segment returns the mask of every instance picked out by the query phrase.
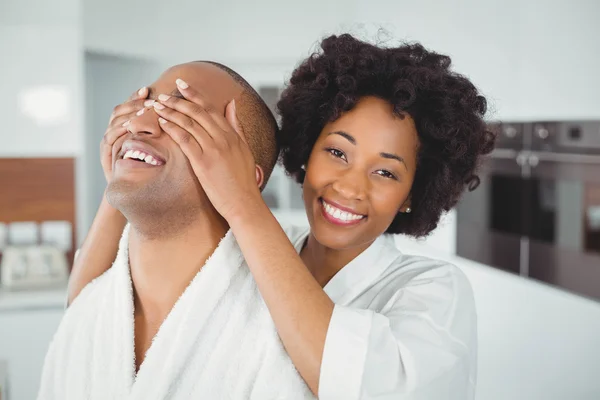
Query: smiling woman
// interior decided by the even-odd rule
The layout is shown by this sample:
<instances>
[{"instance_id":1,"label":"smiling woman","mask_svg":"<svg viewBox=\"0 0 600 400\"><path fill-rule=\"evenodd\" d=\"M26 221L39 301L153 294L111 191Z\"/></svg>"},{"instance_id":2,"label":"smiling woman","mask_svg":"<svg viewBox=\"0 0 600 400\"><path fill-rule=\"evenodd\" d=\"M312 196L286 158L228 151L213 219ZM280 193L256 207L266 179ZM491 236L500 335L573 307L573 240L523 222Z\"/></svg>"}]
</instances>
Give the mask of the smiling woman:
<instances>
[{"instance_id":1,"label":"smiling woman","mask_svg":"<svg viewBox=\"0 0 600 400\"><path fill-rule=\"evenodd\" d=\"M321 44L322 51L309 56L294 72L277 106L281 116L281 129L277 138L282 150L281 160L287 172L301 184L310 230L289 229L287 233L299 253L303 264L335 304L326 326L326 336L321 346L312 346L313 356L320 360L318 372L319 398L371 399L380 397L422 399L472 399L474 395L477 347L475 307L469 283L458 268L443 262L405 255L396 249L389 233L402 233L421 238L435 229L442 214L454 207L466 187L472 191L478 184L476 169L482 156L493 150L495 138L485 127L486 100L468 79L452 71L450 57L428 51L418 44L382 48L358 40L349 35L327 37ZM310 368L302 355L311 353L299 346L295 355L293 346L299 343L282 334L283 340L304 377L310 377ZM318 295L308 300L298 288L297 295L307 304L304 312L329 316L328 306L319 305ZM320 326L306 322L306 336L318 336L310 332ZM357 384L337 385L342 381Z\"/></svg>"}]
</instances>

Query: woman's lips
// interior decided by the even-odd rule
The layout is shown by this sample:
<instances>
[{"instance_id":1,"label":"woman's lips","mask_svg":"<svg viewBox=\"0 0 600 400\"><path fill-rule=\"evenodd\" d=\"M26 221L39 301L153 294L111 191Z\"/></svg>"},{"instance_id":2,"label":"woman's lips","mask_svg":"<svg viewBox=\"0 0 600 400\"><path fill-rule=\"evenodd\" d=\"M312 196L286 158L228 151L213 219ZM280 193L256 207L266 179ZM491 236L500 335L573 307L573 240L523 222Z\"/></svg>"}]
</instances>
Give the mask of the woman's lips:
<instances>
[{"instance_id":1,"label":"woman's lips","mask_svg":"<svg viewBox=\"0 0 600 400\"><path fill-rule=\"evenodd\" d=\"M357 224L361 222L366 219L366 215L356 214L345 209L341 209L321 198L319 200L321 211L325 219L329 222L336 225L343 226L352 226Z\"/></svg>"}]
</instances>

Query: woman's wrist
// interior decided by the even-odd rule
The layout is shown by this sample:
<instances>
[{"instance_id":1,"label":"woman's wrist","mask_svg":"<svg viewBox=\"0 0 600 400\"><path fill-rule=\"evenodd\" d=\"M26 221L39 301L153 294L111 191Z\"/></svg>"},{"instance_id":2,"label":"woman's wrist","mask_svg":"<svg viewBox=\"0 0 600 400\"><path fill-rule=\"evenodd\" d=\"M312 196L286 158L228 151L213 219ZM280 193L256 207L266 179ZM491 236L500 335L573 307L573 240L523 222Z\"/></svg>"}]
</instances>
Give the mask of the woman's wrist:
<instances>
[{"instance_id":1,"label":"woman's wrist","mask_svg":"<svg viewBox=\"0 0 600 400\"><path fill-rule=\"evenodd\" d=\"M249 224L254 224L259 223L269 217L272 213L262 198L262 197L253 201L247 201L228 217L227 221L232 230L240 229Z\"/></svg>"},{"instance_id":2,"label":"woman's wrist","mask_svg":"<svg viewBox=\"0 0 600 400\"><path fill-rule=\"evenodd\" d=\"M102 200L98 210L98 217L103 220L108 219L114 222L121 223L124 227L126 223L126 219L120 211L112 206L108 201L106 195L106 191L102 198Z\"/></svg>"}]
</instances>

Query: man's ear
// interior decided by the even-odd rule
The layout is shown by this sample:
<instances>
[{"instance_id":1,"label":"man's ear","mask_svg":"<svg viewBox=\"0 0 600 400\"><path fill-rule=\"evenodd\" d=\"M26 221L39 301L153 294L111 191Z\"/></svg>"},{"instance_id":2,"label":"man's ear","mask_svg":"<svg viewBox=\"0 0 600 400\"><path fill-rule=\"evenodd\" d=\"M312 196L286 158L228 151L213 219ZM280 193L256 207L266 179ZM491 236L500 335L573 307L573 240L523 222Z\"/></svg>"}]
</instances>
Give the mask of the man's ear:
<instances>
[{"instance_id":1,"label":"man's ear","mask_svg":"<svg viewBox=\"0 0 600 400\"><path fill-rule=\"evenodd\" d=\"M225 117L228 122L234 129L238 134L243 141L247 144L248 142L246 138L246 134L238 118L235 100L231 100L227 105L225 111Z\"/></svg>"},{"instance_id":2,"label":"man's ear","mask_svg":"<svg viewBox=\"0 0 600 400\"><path fill-rule=\"evenodd\" d=\"M264 172L262 168L257 164L255 168L256 172L256 178L257 186L262 189L264 181Z\"/></svg>"}]
</instances>

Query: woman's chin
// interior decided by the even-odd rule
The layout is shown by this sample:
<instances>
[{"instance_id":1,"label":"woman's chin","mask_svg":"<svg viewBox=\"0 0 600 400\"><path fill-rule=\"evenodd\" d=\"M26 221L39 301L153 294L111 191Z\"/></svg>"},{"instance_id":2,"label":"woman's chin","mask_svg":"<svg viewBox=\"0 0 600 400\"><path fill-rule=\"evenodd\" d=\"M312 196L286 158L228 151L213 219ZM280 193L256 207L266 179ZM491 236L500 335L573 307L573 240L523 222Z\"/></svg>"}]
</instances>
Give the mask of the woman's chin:
<instances>
[{"instance_id":1,"label":"woman's chin","mask_svg":"<svg viewBox=\"0 0 600 400\"><path fill-rule=\"evenodd\" d=\"M335 227L328 226L321 221L311 226L311 232L312 234L319 244L329 249L336 250L345 250L354 247L361 242L360 238L359 232L341 231Z\"/></svg>"}]
</instances>

